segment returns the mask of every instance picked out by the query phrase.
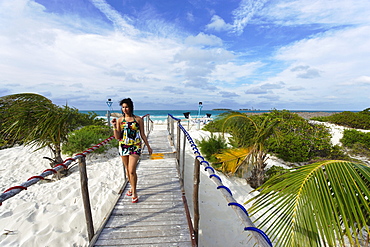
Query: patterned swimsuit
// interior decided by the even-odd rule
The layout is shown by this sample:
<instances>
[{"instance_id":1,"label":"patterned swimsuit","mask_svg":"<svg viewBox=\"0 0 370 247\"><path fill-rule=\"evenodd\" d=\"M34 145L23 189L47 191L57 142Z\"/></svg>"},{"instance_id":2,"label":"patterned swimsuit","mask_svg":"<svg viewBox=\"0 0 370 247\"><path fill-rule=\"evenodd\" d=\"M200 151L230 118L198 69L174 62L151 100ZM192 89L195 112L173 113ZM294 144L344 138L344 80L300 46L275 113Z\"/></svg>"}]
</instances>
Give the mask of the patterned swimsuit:
<instances>
[{"instance_id":1,"label":"patterned swimsuit","mask_svg":"<svg viewBox=\"0 0 370 247\"><path fill-rule=\"evenodd\" d=\"M120 156L125 156L134 154L139 155L141 155L141 140L138 121L137 123L134 116L134 121L132 122L126 122L126 121L124 117L121 123L121 131L122 139L119 140L119 150Z\"/></svg>"}]
</instances>

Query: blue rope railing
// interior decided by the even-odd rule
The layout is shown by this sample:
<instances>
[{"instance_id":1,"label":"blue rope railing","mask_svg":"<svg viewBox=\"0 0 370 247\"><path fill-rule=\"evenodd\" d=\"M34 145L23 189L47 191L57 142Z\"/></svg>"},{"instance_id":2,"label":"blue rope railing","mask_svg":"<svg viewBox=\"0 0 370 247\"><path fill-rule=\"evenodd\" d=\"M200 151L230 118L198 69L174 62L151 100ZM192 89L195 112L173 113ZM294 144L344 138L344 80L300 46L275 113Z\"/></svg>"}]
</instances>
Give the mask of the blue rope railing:
<instances>
[{"instance_id":1,"label":"blue rope railing","mask_svg":"<svg viewBox=\"0 0 370 247\"><path fill-rule=\"evenodd\" d=\"M205 171L208 171L209 177L217 186L216 188L221 191L224 196L228 202L228 206L232 206L233 208L242 212L243 213L238 215L244 219L248 219L248 224L254 226L249 226L244 228L245 231L249 231L256 232L265 240L268 245L272 247L272 243L266 234L261 230L255 227L250 219L249 215L247 211L244 206L238 203L233 196L231 190L227 186L223 185L220 177L216 174L214 169L205 159L198 150L197 146L190 135L187 131L181 124L181 119L176 118L170 114L168 114L173 120L177 121L179 127L182 131L187 139L193 151L196 156L195 158L199 160L201 165L203 165Z\"/></svg>"}]
</instances>

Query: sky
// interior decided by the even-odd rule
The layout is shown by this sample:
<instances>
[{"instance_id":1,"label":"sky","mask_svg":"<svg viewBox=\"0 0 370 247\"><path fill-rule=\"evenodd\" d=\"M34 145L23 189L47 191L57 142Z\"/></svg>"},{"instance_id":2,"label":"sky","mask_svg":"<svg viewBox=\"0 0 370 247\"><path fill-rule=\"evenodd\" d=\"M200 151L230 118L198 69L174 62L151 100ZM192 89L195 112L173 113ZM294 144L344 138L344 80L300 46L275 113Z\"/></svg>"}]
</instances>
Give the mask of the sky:
<instances>
[{"instance_id":1,"label":"sky","mask_svg":"<svg viewBox=\"0 0 370 247\"><path fill-rule=\"evenodd\" d=\"M231 109L292 110L359 111L370 107L370 0L161 0L0 0L0 96L22 93L37 93L51 99L54 104L74 107L80 110L108 110L107 99L112 99L114 110L119 110L119 100L130 97L134 102L136 110L198 109L199 102L203 103L203 109L226 108Z\"/></svg>"}]
</instances>

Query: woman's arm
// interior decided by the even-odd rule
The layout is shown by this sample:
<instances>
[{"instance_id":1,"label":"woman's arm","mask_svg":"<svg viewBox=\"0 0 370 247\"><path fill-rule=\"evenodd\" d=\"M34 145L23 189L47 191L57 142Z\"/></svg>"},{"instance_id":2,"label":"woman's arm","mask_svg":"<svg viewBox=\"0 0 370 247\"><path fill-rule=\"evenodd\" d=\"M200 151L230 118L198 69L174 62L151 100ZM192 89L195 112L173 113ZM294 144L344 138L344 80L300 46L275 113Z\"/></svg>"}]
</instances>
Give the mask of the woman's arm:
<instances>
[{"instance_id":1,"label":"woman's arm","mask_svg":"<svg viewBox=\"0 0 370 247\"><path fill-rule=\"evenodd\" d=\"M115 139L120 140L122 138L121 133L121 127L120 123L122 120L121 118L117 119L119 120L113 119L111 123L112 123L113 131Z\"/></svg>"},{"instance_id":2,"label":"woman's arm","mask_svg":"<svg viewBox=\"0 0 370 247\"><path fill-rule=\"evenodd\" d=\"M137 117L139 125L140 135L146 146L148 150L149 154L152 154L152 150L147 139L147 137L144 130L144 122L141 117Z\"/></svg>"}]
</instances>

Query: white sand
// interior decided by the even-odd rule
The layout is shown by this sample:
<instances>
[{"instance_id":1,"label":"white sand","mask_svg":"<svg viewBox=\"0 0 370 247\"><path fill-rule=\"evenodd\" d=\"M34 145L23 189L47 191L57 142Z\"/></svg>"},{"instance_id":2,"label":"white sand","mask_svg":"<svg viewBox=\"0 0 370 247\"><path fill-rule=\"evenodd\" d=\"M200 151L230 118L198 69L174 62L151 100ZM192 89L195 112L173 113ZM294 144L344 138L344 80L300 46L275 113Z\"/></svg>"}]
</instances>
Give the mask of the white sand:
<instances>
[{"instance_id":1,"label":"white sand","mask_svg":"<svg viewBox=\"0 0 370 247\"><path fill-rule=\"evenodd\" d=\"M75 171L69 176L55 182L40 182L29 187L27 191L23 191L13 197L6 200L0 208L0 246L87 246L87 233L82 199L80 189L80 180L77 166ZM112 201L119 190L123 175L123 168L119 164L120 158L111 153L99 156L93 154L87 156L87 168L88 172L90 197L93 213L93 220L97 229L102 219L111 207ZM2 191L12 186L19 185L32 176L41 174L46 169L50 168L48 161L42 158L51 154L45 149L33 153L28 147L15 147L0 151L0 164L1 170L0 187Z\"/></svg>"},{"instance_id":2,"label":"white sand","mask_svg":"<svg viewBox=\"0 0 370 247\"><path fill-rule=\"evenodd\" d=\"M0 246L88 246L88 240L81 194L79 173L76 166L75 171L70 175L58 181L52 182L40 182L29 187L27 191L23 191L4 202L0 209ZM227 202L220 192L216 189L216 185L208 178L208 174L202 168L200 196L200 217L201 223L199 241L201 246L247 246L247 234L243 231L244 227L232 208L227 206ZM103 218L111 207L123 181L123 170L120 159L114 149L103 155L92 154L87 156L87 170L89 178L89 189L95 230L99 227ZM50 168L47 160L41 158L52 155L45 149L33 152L28 148L20 146L0 151L0 188L3 192L7 188L24 183L29 177L41 174L44 170ZM242 204L254 195L250 194L251 189L244 179L228 178L219 173L224 185L230 188L236 200ZM194 156L192 150L187 146L186 158L187 164L185 171L186 178L185 188L190 210L192 212L192 179ZM209 136L208 132L196 130L194 126L188 131L194 140ZM280 165L279 160L270 158L268 166ZM334 128L333 140L340 138L341 131Z\"/></svg>"}]
</instances>

